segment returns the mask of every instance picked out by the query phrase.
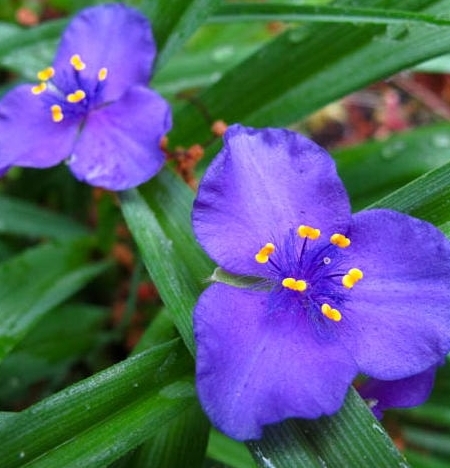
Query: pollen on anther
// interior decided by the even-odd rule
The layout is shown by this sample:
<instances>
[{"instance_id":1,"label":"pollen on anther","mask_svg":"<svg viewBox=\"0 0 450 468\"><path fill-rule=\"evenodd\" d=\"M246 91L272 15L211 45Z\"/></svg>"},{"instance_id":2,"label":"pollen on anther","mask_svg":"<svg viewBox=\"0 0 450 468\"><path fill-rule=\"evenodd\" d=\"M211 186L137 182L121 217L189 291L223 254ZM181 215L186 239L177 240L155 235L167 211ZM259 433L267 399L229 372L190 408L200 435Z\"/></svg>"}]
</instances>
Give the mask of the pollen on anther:
<instances>
[{"instance_id":1,"label":"pollen on anther","mask_svg":"<svg viewBox=\"0 0 450 468\"><path fill-rule=\"evenodd\" d=\"M343 235L344 234L334 233L330 238L330 243L337 246L337 247L344 248L348 247L351 243L350 239Z\"/></svg>"},{"instance_id":2,"label":"pollen on anther","mask_svg":"<svg viewBox=\"0 0 450 468\"><path fill-rule=\"evenodd\" d=\"M71 65L73 66L75 70L80 71L85 69L86 67L86 65L82 60L79 54L75 54L71 56L70 61Z\"/></svg>"},{"instance_id":3,"label":"pollen on anther","mask_svg":"<svg viewBox=\"0 0 450 468\"><path fill-rule=\"evenodd\" d=\"M259 263L263 264L268 262L269 258L269 257L275 250L275 245L272 243L266 243L259 251L255 256L255 260Z\"/></svg>"},{"instance_id":4,"label":"pollen on anther","mask_svg":"<svg viewBox=\"0 0 450 468\"><path fill-rule=\"evenodd\" d=\"M99 81L103 81L107 78L108 70L106 67L104 67L100 69L98 73L98 79Z\"/></svg>"},{"instance_id":5,"label":"pollen on anther","mask_svg":"<svg viewBox=\"0 0 450 468\"><path fill-rule=\"evenodd\" d=\"M61 107L61 106L54 104L56 105L52 105L50 109L52 114L52 120L57 123L62 121L64 117Z\"/></svg>"},{"instance_id":6,"label":"pollen on anther","mask_svg":"<svg viewBox=\"0 0 450 468\"><path fill-rule=\"evenodd\" d=\"M306 281L302 280L295 280L297 279L290 277L288 277L283 279L282 284L283 287L296 291L301 292L305 291L307 289L307 285Z\"/></svg>"},{"instance_id":7,"label":"pollen on anther","mask_svg":"<svg viewBox=\"0 0 450 468\"><path fill-rule=\"evenodd\" d=\"M343 286L349 289L353 288L353 286L363 278L363 273L360 269L356 268L353 268L349 270L347 274L343 276L342 281Z\"/></svg>"},{"instance_id":8,"label":"pollen on anther","mask_svg":"<svg viewBox=\"0 0 450 468\"><path fill-rule=\"evenodd\" d=\"M33 86L31 89L32 94L37 95L41 94L43 92L47 89L47 84L44 82L42 82L37 85Z\"/></svg>"},{"instance_id":9,"label":"pollen on anther","mask_svg":"<svg viewBox=\"0 0 450 468\"><path fill-rule=\"evenodd\" d=\"M333 321L339 322L342 318L342 314L337 309L333 308L329 305L329 304L325 303L321 306L321 311L324 316Z\"/></svg>"},{"instance_id":10,"label":"pollen on anther","mask_svg":"<svg viewBox=\"0 0 450 468\"><path fill-rule=\"evenodd\" d=\"M44 69L39 71L37 74L37 76L38 80L43 81L47 81L52 78L55 74L55 71L53 67L48 67Z\"/></svg>"},{"instance_id":11,"label":"pollen on anther","mask_svg":"<svg viewBox=\"0 0 450 468\"><path fill-rule=\"evenodd\" d=\"M308 238L312 240L315 240L319 238L321 233L320 229L314 228L310 226L306 225L300 225L297 230L297 234L302 238Z\"/></svg>"},{"instance_id":12,"label":"pollen on anther","mask_svg":"<svg viewBox=\"0 0 450 468\"><path fill-rule=\"evenodd\" d=\"M72 93L68 94L66 97L67 102L73 103L77 103L83 100L86 96L86 94L83 90L79 89Z\"/></svg>"}]
</instances>

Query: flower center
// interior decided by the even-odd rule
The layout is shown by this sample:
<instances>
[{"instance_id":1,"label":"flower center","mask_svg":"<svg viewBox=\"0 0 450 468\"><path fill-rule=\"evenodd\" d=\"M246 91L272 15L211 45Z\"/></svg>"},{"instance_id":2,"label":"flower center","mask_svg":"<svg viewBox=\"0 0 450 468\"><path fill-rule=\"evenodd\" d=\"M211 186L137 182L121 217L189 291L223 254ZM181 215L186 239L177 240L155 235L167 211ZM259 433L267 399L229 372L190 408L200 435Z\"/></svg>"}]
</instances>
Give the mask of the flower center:
<instances>
[{"instance_id":1,"label":"flower center","mask_svg":"<svg viewBox=\"0 0 450 468\"><path fill-rule=\"evenodd\" d=\"M81 73L87 68L79 54L75 54L70 57L71 73L62 73L56 77L56 70L52 67L48 67L38 72L37 76L39 83L31 88L31 92L35 95L41 97L44 103L49 109L49 115L54 122L58 123L68 118L74 119L79 119L85 117L90 110L101 103L101 94L108 72L107 68L103 67L98 71L96 80L89 79Z\"/></svg>"},{"instance_id":2,"label":"flower center","mask_svg":"<svg viewBox=\"0 0 450 468\"><path fill-rule=\"evenodd\" d=\"M344 268L345 260L345 250L351 246L351 240L343 234L335 233L324 243L320 230L306 225L300 225L296 231L291 230L285 240L278 246L273 243L266 243L255 255L255 262L267 265L267 275L272 286L271 297L271 307L293 310L295 312L301 309L306 311L311 318L316 319L321 316L333 322L340 322L342 318L341 307L348 298L349 291L363 278L363 273L358 267Z\"/></svg>"}]
</instances>

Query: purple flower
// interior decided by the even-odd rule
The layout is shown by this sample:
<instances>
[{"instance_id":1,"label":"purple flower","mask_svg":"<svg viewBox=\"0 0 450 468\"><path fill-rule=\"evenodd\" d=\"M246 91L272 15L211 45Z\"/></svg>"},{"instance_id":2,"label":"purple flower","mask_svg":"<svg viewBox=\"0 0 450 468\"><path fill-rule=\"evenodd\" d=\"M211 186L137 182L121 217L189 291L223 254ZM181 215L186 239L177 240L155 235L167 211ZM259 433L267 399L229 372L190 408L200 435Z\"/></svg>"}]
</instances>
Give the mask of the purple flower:
<instances>
[{"instance_id":1,"label":"purple flower","mask_svg":"<svg viewBox=\"0 0 450 468\"><path fill-rule=\"evenodd\" d=\"M0 102L0 174L13 165L40 168L53 166L65 160L76 177L92 185L114 190L122 190L138 185L156 174L164 164L164 155L159 146L161 137L171 128L170 108L165 100L147 87L156 52L154 40L147 20L138 11L120 4L109 4L83 10L72 21L64 32L53 65L37 73L39 83L20 85L5 95Z\"/></svg>"},{"instance_id":2,"label":"purple flower","mask_svg":"<svg viewBox=\"0 0 450 468\"><path fill-rule=\"evenodd\" d=\"M315 418L336 412L342 404L349 385L359 372L380 380L400 380L419 373L440 362L450 348L450 244L441 232L428 223L390 210L367 210L352 216L347 195L330 156L310 140L293 132L279 129L259 130L232 125L225 135L224 147L205 173L194 205L193 224L198 241L217 264L231 274L259 278L250 287L213 283L201 296L194 312L194 328L197 346L197 389L203 408L217 427L233 438L243 440L261 438L262 426L292 417Z\"/></svg>"},{"instance_id":3,"label":"purple flower","mask_svg":"<svg viewBox=\"0 0 450 468\"><path fill-rule=\"evenodd\" d=\"M362 397L368 401L370 407L377 418L381 419L385 410L395 408L406 408L419 405L428 399L432 389L434 382L437 366L431 366L430 368L416 375L397 380L386 381L375 379L369 379L361 385L358 391Z\"/></svg>"}]
</instances>

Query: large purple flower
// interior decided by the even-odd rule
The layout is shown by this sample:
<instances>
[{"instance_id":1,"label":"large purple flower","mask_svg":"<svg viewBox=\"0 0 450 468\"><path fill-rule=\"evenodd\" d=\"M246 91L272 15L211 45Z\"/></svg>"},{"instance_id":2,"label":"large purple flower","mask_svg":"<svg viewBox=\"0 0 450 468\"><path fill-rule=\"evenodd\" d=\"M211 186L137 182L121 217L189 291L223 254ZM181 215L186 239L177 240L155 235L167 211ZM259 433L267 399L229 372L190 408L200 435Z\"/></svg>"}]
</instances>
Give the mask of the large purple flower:
<instances>
[{"instance_id":1,"label":"large purple flower","mask_svg":"<svg viewBox=\"0 0 450 468\"><path fill-rule=\"evenodd\" d=\"M439 363L450 348L450 244L441 232L428 223L390 210L371 210L352 215L347 195L330 156L313 142L293 132L279 129L258 130L234 125L226 132L224 147L205 173L194 205L193 224L198 241L221 268L235 275L259 278L249 288L214 282L201 296L194 312L194 328L197 345L197 388L202 405L214 424L231 437L243 440L261 437L262 426L291 417L314 418L336 412L342 404L349 385L359 372L380 380L399 380L418 374Z\"/></svg>"},{"instance_id":2,"label":"large purple flower","mask_svg":"<svg viewBox=\"0 0 450 468\"><path fill-rule=\"evenodd\" d=\"M120 4L108 4L83 10L72 21L64 32L53 65L38 73L38 84L21 85L6 94L0 102L0 174L13 165L40 168L52 166L65 160L76 177L90 184L114 190L126 189L142 183L157 173L163 165L164 155L159 146L161 137L171 128L170 108L165 100L147 87L156 52L155 44L148 21L138 11Z\"/></svg>"}]
</instances>

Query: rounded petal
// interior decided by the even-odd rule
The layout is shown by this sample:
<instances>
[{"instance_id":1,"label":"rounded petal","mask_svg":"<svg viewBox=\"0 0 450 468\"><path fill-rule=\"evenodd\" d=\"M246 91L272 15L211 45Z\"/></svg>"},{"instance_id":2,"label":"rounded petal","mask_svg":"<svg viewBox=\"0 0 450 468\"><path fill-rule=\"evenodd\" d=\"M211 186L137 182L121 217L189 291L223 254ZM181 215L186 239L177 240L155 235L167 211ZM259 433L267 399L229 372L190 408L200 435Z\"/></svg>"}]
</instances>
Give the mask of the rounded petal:
<instances>
[{"instance_id":1,"label":"rounded petal","mask_svg":"<svg viewBox=\"0 0 450 468\"><path fill-rule=\"evenodd\" d=\"M211 286L202 294L194 312L194 330L197 346L197 389L202 406L215 426L231 437L240 440L261 438L263 426L292 417L313 418L334 413L341 407L348 388L357 371L356 365L351 356L337 341L315 339L308 328L305 320L294 314L266 314L268 294L240 289L218 283Z\"/></svg>"},{"instance_id":2,"label":"rounded petal","mask_svg":"<svg viewBox=\"0 0 450 468\"><path fill-rule=\"evenodd\" d=\"M139 86L132 88L119 100L90 113L75 145L73 153L68 163L72 171L77 178L90 184L112 190L124 190L138 185L146 181L157 173L163 165L165 156L160 147L160 140L171 127L171 116L169 104L154 91Z\"/></svg>"},{"instance_id":3,"label":"rounded petal","mask_svg":"<svg viewBox=\"0 0 450 468\"><path fill-rule=\"evenodd\" d=\"M353 327L354 337L348 342L362 373L383 380L401 379L421 372L440 361L450 349L450 243L440 231L427 222L390 210L369 210L355 215L353 224L349 232L352 243L348 250L351 257L351 265L362 270L364 277L350 292L351 301L346 312Z\"/></svg>"},{"instance_id":4,"label":"rounded petal","mask_svg":"<svg viewBox=\"0 0 450 468\"><path fill-rule=\"evenodd\" d=\"M254 255L268 242L274 242L274 235L284 237L290 229L304 224L319 228L325 233L344 232L350 222L350 209L347 195L330 156L315 143L297 133L281 129L253 129L234 124L226 131L223 148L207 170L200 184L193 212L193 224L196 235L201 245L218 264L233 273L244 274L257 274L264 270L254 260Z\"/></svg>"},{"instance_id":5,"label":"rounded petal","mask_svg":"<svg viewBox=\"0 0 450 468\"><path fill-rule=\"evenodd\" d=\"M117 99L129 87L136 84L147 85L151 75L151 71L156 52L156 46L148 20L138 11L122 4L113 3L84 9L69 24L62 37L54 62L54 67L57 72L53 80L58 86L58 80L66 74L73 74L70 58L77 53L86 66L82 76L95 82L100 69L105 67L108 71L104 93L105 101ZM66 89L63 84L60 89Z\"/></svg>"},{"instance_id":6,"label":"rounded petal","mask_svg":"<svg viewBox=\"0 0 450 468\"><path fill-rule=\"evenodd\" d=\"M357 390L363 398L374 401L371 408L377 418L381 419L384 410L394 408L406 408L419 405L428 399L433 387L437 367L433 366L422 373L398 380L389 381L385 381L374 379L369 379Z\"/></svg>"},{"instance_id":7,"label":"rounded petal","mask_svg":"<svg viewBox=\"0 0 450 468\"><path fill-rule=\"evenodd\" d=\"M0 102L0 171L4 171L7 167L15 165L28 167L41 168L53 166L65 159L71 152L76 137L78 125L72 121L68 122L64 120L56 123L52 120L50 109L46 108L42 100L31 92L31 85L21 85L5 95Z\"/></svg>"}]
</instances>

